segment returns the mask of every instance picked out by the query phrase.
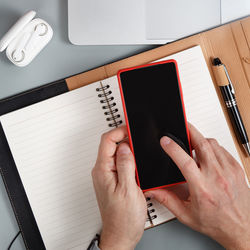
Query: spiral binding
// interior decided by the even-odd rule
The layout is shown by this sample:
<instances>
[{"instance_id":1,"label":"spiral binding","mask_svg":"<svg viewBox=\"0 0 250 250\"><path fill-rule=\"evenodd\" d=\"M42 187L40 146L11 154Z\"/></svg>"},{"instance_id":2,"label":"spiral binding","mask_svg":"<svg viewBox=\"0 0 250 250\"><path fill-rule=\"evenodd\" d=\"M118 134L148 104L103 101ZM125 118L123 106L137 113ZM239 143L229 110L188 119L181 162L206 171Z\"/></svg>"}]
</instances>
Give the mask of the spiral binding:
<instances>
[{"instance_id":1,"label":"spiral binding","mask_svg":"<svg viewBox=\"0 0 250 250\"><path fill-rule=\"evenodd\" d=\"M153 215L151 214L155 213L155 209L153 207L152 209L153 203L148 201L152 200L148 197L147 199L146 197L148 212L148 217L150 218L147 218L147 221L151 221L151 222L158 217L156 216L158 215Z\"/></svg>"},{"instance_id":2,"label":"spiral binding","mask_svg":"<svg viewBox=\"0 0 250 250\"><path fill-rule=\"evenodd\" d=\"M101 93L98 94L99 99L100 98L104 98L100 100L101 105L102 104L106 104L101 107L105 110L109 110L104 112L104 115L108 116L110 116L106 118L106 121L111 122L107 125L110 127L118 127L121 123L122 125L122 120L117 120L120 118L120 114L117 114L118 110L117 108L113 108L117 105L116 104L114 101L114 97L109 95L113 94L112 93L112 92L110 89L109 91L110 85L103 85L100 81L101 87L97 88L96 91Z\"/></svg>"}]
</instances>

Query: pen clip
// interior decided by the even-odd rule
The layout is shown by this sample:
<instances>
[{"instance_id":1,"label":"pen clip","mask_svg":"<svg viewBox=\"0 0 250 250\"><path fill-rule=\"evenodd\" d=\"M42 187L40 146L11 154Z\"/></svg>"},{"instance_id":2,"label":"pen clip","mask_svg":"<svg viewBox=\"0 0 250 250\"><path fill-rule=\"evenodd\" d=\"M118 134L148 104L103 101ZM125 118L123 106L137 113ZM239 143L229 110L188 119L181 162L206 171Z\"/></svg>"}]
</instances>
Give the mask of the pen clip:
<instances>
[{"instance_id":1,"label":"pen clip","mask_svg":"<svg viewBox=\"0 0 250 250\"><path fill-rule=\"evenodd\" d=\"M232 94L235 95L235 91L231 80L228 72L224 64L223 65L229 84L229 87Z\"/></svg>"}]
</instances>

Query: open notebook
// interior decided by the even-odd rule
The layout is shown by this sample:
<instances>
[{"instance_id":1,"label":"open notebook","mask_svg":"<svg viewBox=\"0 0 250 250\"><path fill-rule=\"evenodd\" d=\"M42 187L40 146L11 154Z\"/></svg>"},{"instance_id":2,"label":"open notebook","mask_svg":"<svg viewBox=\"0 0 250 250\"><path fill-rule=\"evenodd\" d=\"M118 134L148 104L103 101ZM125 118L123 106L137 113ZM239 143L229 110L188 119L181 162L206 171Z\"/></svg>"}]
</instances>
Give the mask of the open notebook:
<instances>
[{"instance_id":1,"label":"open notebook","mask_svg":"<svg viewBox=\"0 0 250 250\"><path fill-rule=\"evenodd\" d=\"M95 163L101 134L124 122L121 100L116 76L94 83L2 116L0 118L5 133L19 173L45 245L48 250L61 249L86 249L94 235L101 231L101 220L92 184L91 171ZM208 70L200 46L192 48L162 59L175 59L178 63L186 110L187 118L193 124L207 137L214 137L235 157L239 159ZM175 218L170 212L155 201L151 200L147 202L151 219L146 222L145 229ZM110 108L105 108L108 100ZM164 107L161 108L164 116Z\"/></svg>"}]
</instances>

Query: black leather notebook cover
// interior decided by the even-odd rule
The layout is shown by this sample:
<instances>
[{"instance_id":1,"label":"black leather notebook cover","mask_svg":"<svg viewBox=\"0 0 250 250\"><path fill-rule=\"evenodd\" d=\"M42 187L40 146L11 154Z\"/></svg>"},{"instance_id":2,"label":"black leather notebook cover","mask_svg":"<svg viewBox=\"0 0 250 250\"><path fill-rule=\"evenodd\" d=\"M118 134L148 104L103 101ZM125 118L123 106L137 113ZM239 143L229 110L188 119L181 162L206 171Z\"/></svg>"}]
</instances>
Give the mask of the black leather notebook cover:
<instances>
[{"instance_id":1,"label":"black leather notebook cover","mask_svg":"<svg viewBox=\"0 0 250 250\"><path fill-rule=\"evenodd\" d=\"M45 247L42 239L31 208L22 183L12 155L1 124L0 125L0 170L5 186L21 232L25 245L27 249L36 250L40 250L45 249ZM60 80L55 82L54 82L9 98L4 99L0 101L0 115L2 115L19 109L44 100L69 91L65 80Z\"/></svg>"}]
</instances>

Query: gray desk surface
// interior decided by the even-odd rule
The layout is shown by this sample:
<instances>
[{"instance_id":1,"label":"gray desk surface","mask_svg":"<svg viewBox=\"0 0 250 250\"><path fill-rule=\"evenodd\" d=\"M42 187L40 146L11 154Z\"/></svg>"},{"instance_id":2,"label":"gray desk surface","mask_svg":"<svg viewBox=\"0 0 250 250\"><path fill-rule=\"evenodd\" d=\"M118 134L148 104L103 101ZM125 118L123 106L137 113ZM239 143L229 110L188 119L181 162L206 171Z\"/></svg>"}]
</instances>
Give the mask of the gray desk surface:
<instances>
[{"instance_id":1,"label":"gray desk surface","mask_svg":"<svg viewBox=\"0 0 250 250\"><path fill-rule=\"evenodd\" d=\"M13 1L15 0L0 0L0 38L13 22L28 10L32 9L37 11L37 16L41 17L51 24L54 30L54 36L51 42L31 64L24 68L19 68L11 64L6 57L5 53L0 54L0 99L4 98L64 77L94 68L131 55L135 54L152 47L148 46L77 46L70 44L67 35L67 0L45 0L41 1L25 0ZM157 250L164 249L188 249L192 250L209 249L223 249L218 244L206 237L188 228L177 221L172 221L145 232L141 241L138 245L136 249L153 249ZM12 239L18 231L18 227L10 204L1 177L0 179L0 249L5 250ZM20 236L15 243L12 249L26 249Z\"/></svg>"}]
</instances>

